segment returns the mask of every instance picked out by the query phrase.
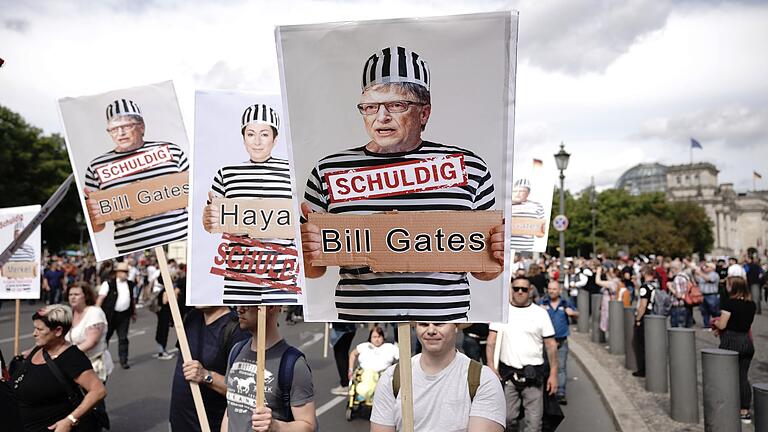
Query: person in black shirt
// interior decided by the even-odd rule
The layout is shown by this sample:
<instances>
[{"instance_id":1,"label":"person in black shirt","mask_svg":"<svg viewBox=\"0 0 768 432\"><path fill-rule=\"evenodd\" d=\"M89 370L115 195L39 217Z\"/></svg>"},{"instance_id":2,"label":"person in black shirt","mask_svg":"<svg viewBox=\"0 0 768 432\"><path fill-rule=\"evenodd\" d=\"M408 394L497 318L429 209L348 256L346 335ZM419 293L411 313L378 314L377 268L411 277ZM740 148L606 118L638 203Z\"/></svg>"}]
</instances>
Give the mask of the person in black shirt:
<instances>
[{"instance_id":1,"label":"person in black shirt","mask_svg":"<svg viewBox=\"0 0 768 432\"><path fill-rule=\"evenodd\" d=\"M740 277L729 277L730 293L729 298L721 304L721 316L714 324L720 337L720 343L719 348L739 352L739 360L740 414L743 423L751 423L749 411L751 403L751 385L748 379L748 370L755 351L752 338L749 333L756 311L756 305L752 300L751 293L745 280Z\"/></svg>"},{"instance_id":2,"label":"person in black shirt","mask_svg":"<svg viewBox=\"0 0 768 432\"><path fill-rule=\"evenodd\" d=\"M75 346L66 343L65 336L72 324L72 314L70 308L64 305L51 305L37 311L33 316L35 346L26 357L22 366L14 371L13 381L24 426L25 432L47 432L51 430L67 432L79 424L81 418L92 410L106 395L105 387L92 368L91 363L87 356ZM87 392L79 405L73 406L68 397L68 392L53 372L53 368L46 362L53 362L57 368L69 382L68 385L81 387Z\"/></svg>"},{"instance_id":3,"label":"person in black shirt","mask_svg":"<svg viewBox=\"0 0 768 432\"><path fill-rule=\"evenodd\" d=\"M640 271L643 282L638 291L638 304L636 312L634 332L632 341L638 370L633 373L633 376L641 377L645 377L645 358L644 323L644 316L652 314L655 292L658 287L655 277L655 270L651 266L646 264Z\"/></svg>"}]
</instances>

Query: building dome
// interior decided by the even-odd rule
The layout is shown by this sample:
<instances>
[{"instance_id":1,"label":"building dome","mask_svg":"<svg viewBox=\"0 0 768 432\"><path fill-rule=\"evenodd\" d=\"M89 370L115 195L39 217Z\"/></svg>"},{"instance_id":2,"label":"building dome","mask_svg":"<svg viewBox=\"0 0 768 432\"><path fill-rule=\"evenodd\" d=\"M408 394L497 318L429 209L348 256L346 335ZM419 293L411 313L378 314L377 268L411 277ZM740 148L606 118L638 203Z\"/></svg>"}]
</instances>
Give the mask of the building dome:
<instances>
[{"instance_id":1,"label":"building dome","mask_svg":"<svg viewBox=\"0 0 768 432\"><path fill-rule=\"evenodd\" d=\"M658 163L649 163L647 164L639 164L629 169L621 175L616 184L616 189L623 189L634 195L638 195L643 193L662 192L666 192L667 186L667 180L666 176L668 168Z\"/></svg>"}]
</instances>

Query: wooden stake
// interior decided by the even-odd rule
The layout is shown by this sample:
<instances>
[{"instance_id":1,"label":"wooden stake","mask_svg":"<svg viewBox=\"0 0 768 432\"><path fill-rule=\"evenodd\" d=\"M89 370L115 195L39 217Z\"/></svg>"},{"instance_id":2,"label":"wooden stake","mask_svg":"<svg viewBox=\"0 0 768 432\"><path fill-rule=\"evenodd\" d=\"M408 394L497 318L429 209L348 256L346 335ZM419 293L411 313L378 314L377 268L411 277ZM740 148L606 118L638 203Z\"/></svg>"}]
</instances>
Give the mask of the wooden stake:
<instances>
[{"instance_id":1,"label":"wooden stake","mask_svg":"<svg viewBox=\"0 0 768 432\"><path fill-rule=\"evenodd\" d=\"M330 323L325 323L324 328L324 339L323 358L327 358L328 354L329 339Z\"/></svg>"},{"instance_id":2,"label":"wooden stake","mask_svg":"<svg viewBox=\"0 0 768 432\"><path fill-rule=\"evenodd\" d=\"M414 432L414 415L413 400L412 377L411 352L411 325L408 323L398 323L398 338L399 354L400 387L399 394L401 397L402 419L402 432Z\"/></svg>"},{"instance_id":3,"label":"wooden stake","mask_svg":"<svg viewBox=\"0 0 768 432\"><path fill-rule=\"evenodd\" d=\"M496 335L496 339L494 349L494 368L498 371L500 360L501 345L502 339L503 331L498 331Z\"/></svg>"},{"instance_id":4,"label":"wooden stake","mask_svg":"<svg viewBox=\"0 0 768 432\"><path fill-rule=\"evenodd\" d=\"M15 321L14 344L14 356L19 355L20 349L20 307L21 303L20 299L15 299Z\"/></svg>"},{"instance_id":5,"label":"wooden stake","mask_svg":"<svg viewBox=\"0 0 768 432\"><path fill-rule=\"evenodd\" d=\"M257 403L257 407L265 407L265 381L264 377L265 371L265 363L266 327L267 306L258 306L257 349L257 375L256 379Z\"/></svg>"},{"instance_id":6,"label":"wooden stake","mask_svg":"<svg viewBox=\"0 0 768 432\"><path fill-rule=\"evenodd\" d=\"M154 248L160 268L164 287L168 300L181 353L184 362L193 360L189 346L181 315L169 270L165 253L162 246L158 246ZM208 423L207 417L199 385L193 382L189 382L194 402L202 432L210 432L210 427Z\"/></svg>"}]
</instances>

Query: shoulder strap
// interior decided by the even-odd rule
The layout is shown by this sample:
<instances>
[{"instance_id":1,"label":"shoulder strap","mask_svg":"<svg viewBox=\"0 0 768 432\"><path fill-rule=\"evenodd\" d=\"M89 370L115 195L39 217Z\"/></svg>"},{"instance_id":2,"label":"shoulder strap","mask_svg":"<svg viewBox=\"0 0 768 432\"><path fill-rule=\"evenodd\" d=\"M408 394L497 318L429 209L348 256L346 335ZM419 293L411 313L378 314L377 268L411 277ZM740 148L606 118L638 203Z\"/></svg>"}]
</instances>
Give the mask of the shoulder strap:
<instances>
[{"instance_id":1,"label":"shoulder strap","mask_svg":"<svg viewBox=\"0 0 768 432\"><path fill-rule=\"evenodd\" d=\"M294 347L289 345L288 347L281 357L278 374L278 385L284 411L287 417L287 421L293 421L294 419L292 414L290 402L292 385L295 365L299 358L305 358L304 354L301 351Z\"/></svg>"},{"instance_id":2,"label":"shoulder strap","mask_svg":"<svg viewBox=\"0 0 768 432\"><path fill-rule=\"evenodd\" d=\"M473 401L479 387L480 383L482 368L482 364L475 360L470 360L467 377L468 389L471 403ZM400 387L400 382L399 363L398 361L393 372L392 383L394 399L396 399L399 393Z\"/></svg>"},{"instance_id":3,"label":"shoulder strap","mask_svg":"<svg viewBox=\"0 0 768 432\"><path fill-rule=\"evenodd\" d=\"M468 384L468 388L470 397L470 401L473 402L475 396L480 385L481 376L482 368L482 364L477 361L472 359L469 364L467 380Z\"/></svg>"},{"instance_id":4,"label":"shoulder strap","mask_svg":"<svg viewBox=\"0 0 768 432\"><path fill-rule=\"evenodd\" d=\"M79 405L83 395L78 393L71 384L71 380L68 381L60 369L55 363L46 350L43 350L42 353L47 365L57 380L65 390L69 401L75 408Z\"/></svg>"},{"instance_id":5,"label":"shoulder strap","mask_svg":"<svg viewBox=\"0 0 768 432\"><path fill-rule=\"evenodd\" d=\"M245 345L251 342L252 337L251 337L238 342L234 345L231 350L228 357L227 369L231 369L233 363L235 359L239 354L242 350Z\"/></svg>"},{"instance_id":6,"label":"shoulder strap","mask_svg":"<svg viewBox=\"0 0 768 432\"><path fill-rule=\"evenodd\" d=\"M228 313L229 319L221 331L220 344L216 356L214 360L214 364L220 364L220 360L222 360L232 345L232 341L236 330L239 326L239 321L236 315L234 316L230 313Z\"/></svg>"}]
</instances>

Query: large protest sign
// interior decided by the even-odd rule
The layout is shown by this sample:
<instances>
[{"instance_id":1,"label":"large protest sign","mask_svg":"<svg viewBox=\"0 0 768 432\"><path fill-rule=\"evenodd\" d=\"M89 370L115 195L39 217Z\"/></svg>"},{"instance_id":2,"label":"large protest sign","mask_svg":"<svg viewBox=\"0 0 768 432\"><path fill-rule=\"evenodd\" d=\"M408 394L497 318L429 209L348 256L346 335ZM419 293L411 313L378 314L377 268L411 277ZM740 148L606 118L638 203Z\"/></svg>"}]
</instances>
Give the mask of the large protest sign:
<instances>
[{"instance_id":1,"label":"large protest sign","mask_svg":"<svg viewBox=\"0 0 768 432\"><path fill-rule=\"evenodd\" d=\"M509 265L502 266L494 250L510 261L509 224L490 225L472 213L497 210L509 215L512 172L517 16L507 12L457 16L277 27L276 34L288 136L294 150L298 192L304 211L329 214L302 225L305 260L307 306L304 317L311 321L474 321L505 320L508 294L503 281L509 281ZM337 231L342 250L354 249L358 233L364 243L366 229L341 233L345 217L367 214L371 237L386 227L379 219L396 210L399 224L380 233L385 237L392 228L400 248L408 231L412 256L384 272L378 264L402 257L397 250L378 249L375 256L329 256L329 249L323 250L321 232L332 237ZM497 263L495 268L476 272L468 261L466 267L445 267L455 253L445 242L452 233L453 247ZM463 215L464 232L449 229L450 218L435 212L427 223L406 213L438 211Z\"/></svg>"},{"instance_id":2,"label":"large protest sign","mask_svg":"<svg viewBox=\"0 0 768 432\"><path fill-rule=\"evenodd\" d=\"M543 158L526 158L515 164L513 183L511 219L511 239L510 246L516 252L545 252L547 245L547 241L551 216L554 183L556 174L553 162L548 162Z\"/></svg>"},{"instance_id":3,"label":"large protest sign","mask_svg":"<svg viewBox=\"0 0 768 432\"><path fill-rule=\"evenodd\" d=\"M39 226L14 252L0 270L0 299L40 299L41 231ZM15 238L19 236L26 226L40 210L40 205L26 206L0 209L0 250L4 250Z\"/></svg>"},{"instance_id":4,"label":"large protest sign","mask_svg":"<svg viewBox=\"0 0 768 432\"><path fill-rule=\"evenodd\" d=\"M187 138L172 82L163 83L112 91L96 95L61 99L59 103L70 159L76 179L91 239L97 261L185 239L187 235L187 207L189 191L188 179Z\"/></svg>"},{"instance_id":5,"label":"large protest sign","mask_svg":"<svg viewBox=\"0 0 768 432\"><path fill-rule=\"evenodd\" d=\"M192 305L211 305L296 304L302 302L301 256L297 248L299 210L296 197L291 164L291 152L284 134L280 96L227 91L198 91L196 95L195 118L195 137L192 153L192 189L187 302Z\"/></svg>"}]
</instances>

